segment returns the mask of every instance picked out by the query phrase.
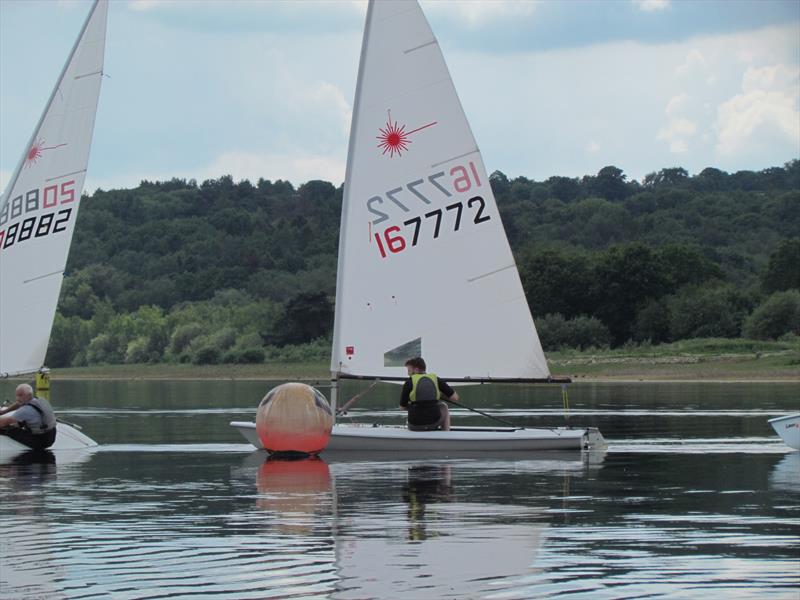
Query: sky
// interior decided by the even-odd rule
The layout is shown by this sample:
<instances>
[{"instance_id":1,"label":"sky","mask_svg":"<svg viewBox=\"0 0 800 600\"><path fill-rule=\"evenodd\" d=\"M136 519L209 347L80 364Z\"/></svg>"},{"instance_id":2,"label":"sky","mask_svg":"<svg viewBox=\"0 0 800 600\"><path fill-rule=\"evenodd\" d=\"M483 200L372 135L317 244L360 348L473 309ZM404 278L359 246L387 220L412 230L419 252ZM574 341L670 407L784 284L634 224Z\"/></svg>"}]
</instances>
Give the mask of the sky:
<instances>
[{"instance_id":1,"label":"sky","mask_svg":"<svg viewBox=\"0 0 800 600\"><path fill-rule=\"evenodd\" d=\"M582 177L613 164L633 181L664 168L683 167L693 176L709 166L727 171L760 170L800 158L800 0L568 0L420 0L440 44L488 170L541 181L553 176ZM297 185L316 178L342 184L366 3L352 0L110 0L105 70L85 191L136 187L141 180L209 179L231 174L235 180L282 179ZM26 145L91 5L87 0L0 0L0 188L4 188Z\"/></svg>"}]
</instances>

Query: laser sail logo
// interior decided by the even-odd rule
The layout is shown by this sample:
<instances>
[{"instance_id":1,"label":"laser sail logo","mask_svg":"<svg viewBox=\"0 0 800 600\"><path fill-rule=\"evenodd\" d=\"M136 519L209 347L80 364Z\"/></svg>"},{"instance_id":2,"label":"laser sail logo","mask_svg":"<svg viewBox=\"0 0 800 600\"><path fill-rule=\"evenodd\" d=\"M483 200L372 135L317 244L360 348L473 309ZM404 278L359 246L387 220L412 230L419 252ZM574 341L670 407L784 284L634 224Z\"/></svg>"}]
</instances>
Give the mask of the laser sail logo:
<instances>
[{"instance_id":1,"label":"laser sail logo","mask_svg":"<svg viewBox=\"0 0 800 600\"><path fill-rule=\"evenodd\" d=\"M383 155L389 154L389 158L393 158L396 154L399 158L403 152L407 151L409 146L412 142L409 138L409 136L422 130L437 124L436 121L427 124L412 130L406 132L406 124L399 126L397 121L392 121L391 110L388 110L388 117L385 126L379 129L379 135L375 138L379 140L378 148L382 150Z\"/></svg>"},{"instance_id":2,"label":"laser sail logo","mask_svg":"<svg viewBox=\"0 0 800 600\"><path fill-rule=\"evenodd\" d=\"M68 145L65 143L52 146L45 146L45 141L41 139L37 139L28 151L25 161L25 168L29 167L37 163L45 151L56 149Z\"/></svg>"}]
</instances>

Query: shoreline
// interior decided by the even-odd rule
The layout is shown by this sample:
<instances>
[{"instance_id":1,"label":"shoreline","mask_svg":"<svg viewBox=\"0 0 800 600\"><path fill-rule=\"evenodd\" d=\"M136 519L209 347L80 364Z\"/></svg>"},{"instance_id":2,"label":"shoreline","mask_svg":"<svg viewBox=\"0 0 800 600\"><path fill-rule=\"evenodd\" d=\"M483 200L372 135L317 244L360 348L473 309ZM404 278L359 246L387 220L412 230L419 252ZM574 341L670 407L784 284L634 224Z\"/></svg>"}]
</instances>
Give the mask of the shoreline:
<instances>
[{"instance_id":1,"label":"shoreline","mask_svg":"<svg viewBox=\"0 0 800 600\"><path fill-rule=\"evenodd\" d=\"M796 341L767 343L707 339L663 346L586 351L562 351L549 353L548 366L553 377L570 377L573 384L615 382L626 383L800 383L800 345ZM128 381L204 381L255 381L274 382L297 381L317 385L330 384L330 364L327 359L298 362L274 362L255 364L224 364L200 365L181 363L127 364L49 369L53 381L85 380ZM30 375L11 377L7 381L30 381Z\"/></svg>"},{"instance_id":2,"label":"shoreline","mask_svg":"<svg viewBox=\"0 0 800 600\"><path fill-rule=\"evenodd\" d=\"M229 370L218 366L212 368L195 366L155 365L121 365L110 367L101 367L54 369L50 371L52 381L252 381L276 382L296 381L313 385L329 384L331 380L330 374L316 369L260 369L254 366ZM629 364L622 368L603 368L611 365L596 364L591 372L573 372L580 369L552 368L553 376L570 377L572 384L589 383L800 383L800 370L784 369L727 369L723 366L705 364L703 369L681 368L680 364L664 370L663 365L646 365L652 368L631 369ZM24 382L33 379L31 375L7 378L9 382ZM556 382L547 385L561 385Z\"/></svg>"}]
</instances>

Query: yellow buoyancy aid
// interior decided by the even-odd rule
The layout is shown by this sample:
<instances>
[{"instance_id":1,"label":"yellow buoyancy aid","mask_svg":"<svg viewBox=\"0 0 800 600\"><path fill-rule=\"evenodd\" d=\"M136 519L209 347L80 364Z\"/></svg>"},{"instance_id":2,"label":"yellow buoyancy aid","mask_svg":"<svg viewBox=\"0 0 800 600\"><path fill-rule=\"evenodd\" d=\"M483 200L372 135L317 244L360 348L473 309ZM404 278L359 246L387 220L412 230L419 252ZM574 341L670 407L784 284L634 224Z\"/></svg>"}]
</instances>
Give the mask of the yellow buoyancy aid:
<instances>
[{"instance_id":1,"label":"yellow buoyancy aid","mask_svg":"<svg viewBox=\"0 0 800 600\"><path fill-rule=\"evenodd\" d=\"M434 401L438 400L440 395L438 385L438 379L436 375L432 373L420 373L411 375L412 388L409 397L410 402L417 402Z\"/></svg>"}]
</instances>

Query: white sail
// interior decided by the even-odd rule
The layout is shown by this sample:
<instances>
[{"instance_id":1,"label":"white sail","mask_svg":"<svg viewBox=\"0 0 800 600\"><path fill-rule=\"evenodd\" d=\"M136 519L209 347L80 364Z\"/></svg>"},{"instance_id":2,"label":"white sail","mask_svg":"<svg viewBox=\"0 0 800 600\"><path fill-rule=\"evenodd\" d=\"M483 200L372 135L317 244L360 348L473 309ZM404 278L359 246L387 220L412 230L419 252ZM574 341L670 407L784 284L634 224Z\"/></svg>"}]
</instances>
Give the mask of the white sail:
<instances>
[{"instance_id":1,"label":"white sail","mask_svg":"<svg viewBox=\"0 0 800 600\"><path fill-rule=\"evenodd\" d=\"M43 365L83 188L102 77L108 4L106 0L97 0L93 6L54 89L38 125L0 202L0 376L34 372Z\"/></svg>"},{"instance_id":2,"label":"white sail","mask_svg":"<svg viewBox=\"0 0 800 600\"><path fill-rule=\"evenodd\" d=\"M367 15L351 132L341 226L331 373L367 377L404 377L403 362L412 356L423 355L432 371L446 378L508 378L547 379L549 371L494 199L485 167L437 42L416 0L370 2Z\"/></svg>"}]
</instances>

